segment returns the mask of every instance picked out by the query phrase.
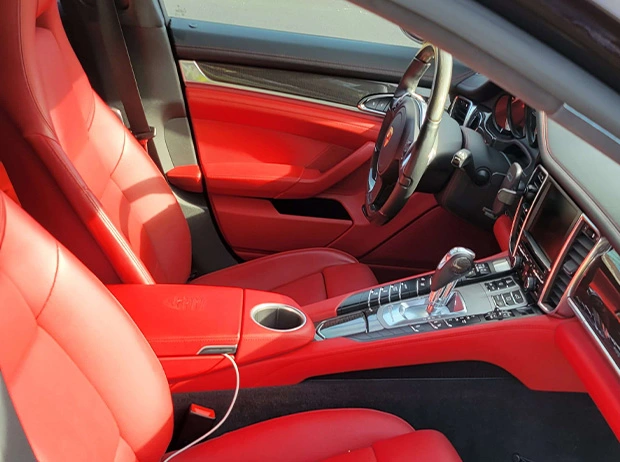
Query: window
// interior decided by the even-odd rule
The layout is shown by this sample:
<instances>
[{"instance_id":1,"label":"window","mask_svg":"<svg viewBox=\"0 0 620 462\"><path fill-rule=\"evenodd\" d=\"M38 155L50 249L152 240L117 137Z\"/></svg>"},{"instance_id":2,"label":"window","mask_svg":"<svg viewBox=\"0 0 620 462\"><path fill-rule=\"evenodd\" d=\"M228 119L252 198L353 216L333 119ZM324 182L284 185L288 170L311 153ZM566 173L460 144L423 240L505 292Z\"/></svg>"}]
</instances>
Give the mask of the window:
<instances>
[{"instance_id":1,"label":"window","mask_svg":"<svg viewBox=\"0 0 620 462\"><path fill-rule=\"evenodd\" d=\"M413 46L414 42L403 33L398 26L366 10L344 0L164 0L168 16L281 31L292 32L370 42L407 46Z\"/></svg>"}]
</instances>

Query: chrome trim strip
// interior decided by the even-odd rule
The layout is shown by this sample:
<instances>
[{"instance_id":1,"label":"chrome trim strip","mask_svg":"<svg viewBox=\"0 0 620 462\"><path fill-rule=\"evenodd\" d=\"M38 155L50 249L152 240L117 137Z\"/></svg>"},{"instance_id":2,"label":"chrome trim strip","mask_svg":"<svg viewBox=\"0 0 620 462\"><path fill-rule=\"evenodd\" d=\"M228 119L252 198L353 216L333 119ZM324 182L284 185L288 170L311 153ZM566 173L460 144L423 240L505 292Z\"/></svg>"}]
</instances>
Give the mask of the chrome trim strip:
<instances>
[{"instance_id":1,"label":"chrome trim strip","mask_svg":"<svg viewBox=\"0 0 620 462\"><path fill-rule=\"evenodd\" d=\"M545 297L548 296L552 282L556 278L562 264L567 255L569 248L574 242L577 236L585 223L594 229L597 235L594 248L601 240L599 231L589 219L582 213L581 213L564 243L558 256L553 263L541 292L538 302L539 307L546 313L551 315L555 315L561 306L561 299L556 308L552 308L544 302ZM589 257L587 255L583 262ZM571 280L575 278L576 273ZM567 197L565 193L563 194Z\"/></svg>"},{"instance_id":2,"label":"chrome trim strip","mask_svg":"<svg viewBox=\"0 0 620 462\"><path fill-rule=\"evenodd\" d=\"M524 219L522 227L519 231L519 235L515 244L515 256L516 254L516 249L518 249L522 239L524 231L528 223L531 216L532 212L540 197L540 195L546 185L549 178L548 172L540 164L534 171L531 176L529 184L535 176L540 171L544 172L545 177L540 186L540 187L531 203L530 207ZM518 211L521 209L517 209L517 213ZM516 216L515 221L516 223Z\"/></svg>"},{"instance_id":3,"label":"chrome trim strip","mask_svg":"<svg viewBox=\"0 0 620 462\"><path fill-rule=\"evenodd\" d=\"M606 238L600 238L599 240L584 260L569 283L565 295L568 298L573 297L577 286L580 284L590 266L599 258L612 248Z\"/></svg>"},{"instance_id":4,"label":"chrome trim strip","mask_svg":"<svg viewBox=\"0 0 620 462\"><path fill-rule=\"evenodd\" d=\"M577 317L583 325L586 331L595 342L598 347L614 370L620 380L620 366L618 365L606 346L604 345L599 337L574 301L571 299L567 299L568 303L571 308Z\"/></svg>"},{"instance_id":5,"label":"chrome trim strip","mask_svg":"<svg viewBox=\"0 0 620 462\"><path fill-rule=\"evenodd\" d=\"M509 247L508 251L512 261L511 266L514 262L514 257L516 256L518 245L519 238L520 236L518 235L513 248L511 248L512 241L512 237L515 233L515 229L518 219L520 213L523 205L524 195L520 199L512 222L509 237Z\"/></svg>"},{"instance_id":6,"label":"chrome trim strip","mask_svg":"<svg viewBox=\"0 0 620 462\"><path fill-rule=\"evenodd\" d=\"M581 309L573 298L574 293L592 264L593 264L605 254L612 249L607 239L601 238L586 258L576 273L568 287L565 295L566 301L570 307L582 324L589 335L594 341L598 348L603 354L620 379L620 366L618 363L618 358L614 357L599 336L583 313Z\"/></svg>"},{"instance_id":7,"label":"chrome trim strip","mask_svg":"<svg viewBox=\"0 0 620 462\"><path fill-rule=\"evenodd\" d=\"M214 355L231 354L235 354L237 350L237 345L204 345L195 355Z\"/></svg>"},{"instance_id":8,"label":"chrome trim strip","mask_svg":"<svg viewBox=\"0 0 620 462\"><path fill-rule=\"evenodd\" d=\"M179 60L179 65L184 82L192 84L211 86L242 90L262 94L281 97L299 101L307 102L360 113L366 112L361 110L357 107L311 98L280 92L262 89L254 87L239 85L216 81L207 77L198 65L196 61L188 60Z\"/></svg>"}]
</instances>

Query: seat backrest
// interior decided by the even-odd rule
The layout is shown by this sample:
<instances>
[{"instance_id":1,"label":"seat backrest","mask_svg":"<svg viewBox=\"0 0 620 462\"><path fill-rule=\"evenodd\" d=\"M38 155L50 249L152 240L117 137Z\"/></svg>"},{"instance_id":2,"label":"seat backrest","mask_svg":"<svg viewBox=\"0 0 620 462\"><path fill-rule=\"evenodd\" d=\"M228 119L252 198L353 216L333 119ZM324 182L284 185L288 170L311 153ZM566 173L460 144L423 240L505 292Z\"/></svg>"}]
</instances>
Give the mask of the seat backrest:
<instances>
[{"instance_id":1,"label":"seat backrest","mask_svg":"<svg viewBox=\"0 0 620 462\"><path fill-rule=\"evenodd\" d=\"M155 461L160 459L170 441L172 430L172 406L169 388L161 366L147 342L129 316L97 278L79 261L11 200L0 191L0 340L0 370L19 419L37 460L66 461Z\"/></svg>"},{"instance_id":2,"label":"seat backrest","mask_svg":"<svg viewBox=\"0 0 620 462\"><path fill-rule=\"evenodd\" d=\"M0 108L17 134L25 141L26 147L3 144L0 159L5 165L24 208L94 271L104 282L165 283L185 283L189 277L191 262L191 245L188 225L166 181L147 154L118 118L93 90L66 37L55 0L1 0L0 31L0 82ZM61 196L71 206L43 207L38 203L49 196ZM82 224L67 230L77 216Z\"/></svg>"}]
</instances>

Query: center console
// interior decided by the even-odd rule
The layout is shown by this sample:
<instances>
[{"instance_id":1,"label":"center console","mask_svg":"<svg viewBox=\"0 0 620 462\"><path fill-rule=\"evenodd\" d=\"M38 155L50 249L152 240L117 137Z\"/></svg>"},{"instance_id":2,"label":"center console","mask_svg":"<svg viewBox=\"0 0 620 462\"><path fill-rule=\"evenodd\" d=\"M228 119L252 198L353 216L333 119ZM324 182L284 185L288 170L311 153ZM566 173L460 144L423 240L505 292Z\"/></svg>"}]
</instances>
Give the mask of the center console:
<instances>
[{"instance_id":1,"label":"center console","mask_svg":"<svg viewBox=\"0 0 620 462\"><path fill-rule=\"evenodd\" d=\"M510 320L543 313L560 316L569 316L565 304L560 304L575 273L600 238L599 232L543 167L539 166L532 174L516 210L511 231L508 257L477 262L466 276L458 279L451 308L439 310L431 310L433 275L425 275L361 292L347 297L338 307L336 317L318 323L315 338L318 341L341 337L363 342L456 328L469 325Z\"/></svg>"},{"instance_id":2,"label":"center console","mask_svg":"<svg viewBox=\"0 0 620 462\"><path fill-rule=\"evenodd\" d=\"M234 354L245 387L277 386L298 383L309 378L349 371L453 361L483 361L502 367L534 390L583 391L582 384L556 344L558 327L575 322L553 318L570 314L570 301L611 353L620 359L620 328L603 321L612 318L601 306L595 292L605 301L607 292L595 276L589 286L574 285L588 259L603 241L596 229L544 169L539 167L531 176L527 188L515 212L508 252L475 262L473 252L457 247L448 252L434 273L421 275L301 307L285 295L240 288L193 285L109 286L111 290L142 331L159 358L174 392L203 391L230 387L232 370L221 353ZM530 361L534 354L539 361Z\"/></svg>"}]
</instances>

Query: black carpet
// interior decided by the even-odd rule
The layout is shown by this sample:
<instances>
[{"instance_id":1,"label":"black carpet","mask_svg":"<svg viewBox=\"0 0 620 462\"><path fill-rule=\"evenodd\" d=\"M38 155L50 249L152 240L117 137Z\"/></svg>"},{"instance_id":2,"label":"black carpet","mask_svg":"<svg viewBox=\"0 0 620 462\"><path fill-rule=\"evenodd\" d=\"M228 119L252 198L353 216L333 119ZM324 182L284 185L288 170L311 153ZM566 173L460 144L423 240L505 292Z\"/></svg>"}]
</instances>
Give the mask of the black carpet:
<instances>
[{"instance_id":1,"label":"black carpet","mask_svg":"<svg viewBox=\"0 0 620 462\"><path fill-rule=\"evenodd\" d=\"M377 409L399 415L417 429L432 428L443 432L450 440L465 462L476 461L511 462L514 453L534 462L620 461L620 445L589 397L585 394L538 392L529 390L514 378L497 368L479 363L454 363L449 364L390 369L340 375L311 380L295 386L248 389L241 390L237 404L229 419L218 434L275 417L308 410L343 407L357 407ZM232 395L232 391L174 394L175 420L180 425L190 402L214 408L221 417L226 410ZM187 442L176 439L171 447L178 447Z\"/></svg>"}]
</instances>

